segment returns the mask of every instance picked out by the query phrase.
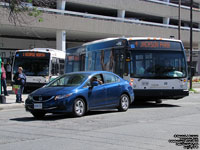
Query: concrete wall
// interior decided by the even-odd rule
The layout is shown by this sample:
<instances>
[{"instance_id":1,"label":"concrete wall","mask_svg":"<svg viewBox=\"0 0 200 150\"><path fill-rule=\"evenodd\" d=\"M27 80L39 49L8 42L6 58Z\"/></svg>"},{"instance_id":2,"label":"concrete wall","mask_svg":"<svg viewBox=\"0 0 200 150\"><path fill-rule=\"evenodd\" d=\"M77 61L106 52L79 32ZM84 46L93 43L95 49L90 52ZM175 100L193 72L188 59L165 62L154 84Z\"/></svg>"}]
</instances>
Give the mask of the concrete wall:
<instances>
[{"instance_id":1,"label":"concrete wall","mask_svg":"<svg viewBox=\"0 0 200 150\"><path fill-rule=\"evenodd\" d=\"M175 35L176 39L178 34L177 29L166 28L162 27L150 26L138 24L112 21L100 20L80 17L55 14L50 14L44 13L42 18L45 18L43 22L39 22L36 20L30 23L25 25L21 24L22 28L27 26L33 28L47 29L54 30L66 30L66 35L68 31L73 32L73 31L86 33L86 35L91 34L96 34L96 35L100 34L108 37L111 36L135 36L164 37L168 38ZM188 42L189 40L189 31L183 30L181 32L181 40ZM11 25L13 24L8 21L8 16L4 15L1 19L1 24L7 25ZM195 43L199 43L200 36L200 32L193 32L193 38Z\"/></svg>"},{"instance_id":2,"label":"concrete wall","mask_svg":"<svg viewBox=\"0 0 200 150\"><path fill-rule=\"evenodd\" d=\"M35 47L46 48L50 47L51 48L56 48L56 42L54 41L37 40L28 39L24 39L8 38L0 38L2 40L0 40L2 44L1 46L0 44L0 48L11 49L30 49Z\"/></svg>"},{"instance_id":3,"label":"concrete wall","mask_svg":"<svg viewBox=\"0 0 200 150\"><path fill-rule=\"evenodd\" d=\"M115 9L124 10L132 12L136 12L138 13L152 15L160 17L168 17L179 20L178 19L178 7L174 7L157 3L147 2L148 1L132 0L67 0L67 2L71 2L73 3L86 5L91 6L95 6L99 7ZM185 21L189 21L190 19L190 10L186 9L181 9L181 19ZM195 21L200 23L200 11L194 11L194 15L193 16Z\"/></svg>"}]
</instances>

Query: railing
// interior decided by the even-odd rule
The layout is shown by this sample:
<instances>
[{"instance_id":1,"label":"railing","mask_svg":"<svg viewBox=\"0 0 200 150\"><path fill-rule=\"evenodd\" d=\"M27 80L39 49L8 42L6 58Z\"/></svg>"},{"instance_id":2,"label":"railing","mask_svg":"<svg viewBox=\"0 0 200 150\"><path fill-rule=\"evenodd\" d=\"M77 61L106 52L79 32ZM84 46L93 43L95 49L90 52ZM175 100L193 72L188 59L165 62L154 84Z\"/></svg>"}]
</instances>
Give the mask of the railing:
<instances>
[{"instance_id":1,"label":"railing","mask_svg":"<svg viewBox=\"0 0 200 150\"><path fill-rule=\"evenodd\" d=\"M179 7L179 5L177 4L172 3L158 0L144 0L142 1L147 1L155 3L157 3L161 4L175 7ZM190 10L190 7L182 5L180 7L184 9L186 9ZM193 8L193 11L200 11L200 9L196 8Z\"/></svg>"},{"instance_id":2,"label":"railing","mask_svg":"<svg viewBox=\"0 0 200 150\"><path fill-rule=\"evenodd\" d=\"M39 10L45 13L54 13L63 15L67 15L80 17L94 19L109 21L114 21L127 23L131 23L143 25L152 26L162 27L174 29L178 29L178 26L172 25L163 24L159 23L147 22L148 21L135 20L123 18L114 17L99 15L97 15L85 13L70 11L62 10L46 8L36 7ZM7 3L0 2L0 6L8 7L10 5ZM183 27L182 25L181 30L190 30L190 27ZM200 32L200 29L194 28L193 27L193 31ZM28 8L36 8L31 6ZM151 1L157 1L155 0L148 0Z\"/></svg>"}]
</instances>

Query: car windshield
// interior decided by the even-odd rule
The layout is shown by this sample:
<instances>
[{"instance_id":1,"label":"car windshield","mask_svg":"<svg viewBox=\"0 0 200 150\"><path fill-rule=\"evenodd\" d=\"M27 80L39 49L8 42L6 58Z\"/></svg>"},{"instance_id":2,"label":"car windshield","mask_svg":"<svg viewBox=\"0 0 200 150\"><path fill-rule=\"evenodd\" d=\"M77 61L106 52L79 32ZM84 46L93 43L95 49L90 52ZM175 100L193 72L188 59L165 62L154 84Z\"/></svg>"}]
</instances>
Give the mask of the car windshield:
<instances>
[{"instance_id":1,"label":"car windshield","mask_svg":"<svg viewBox=\"0 0 200 150\"><path fill-rule=\"evenodd\" d=\"M151 51L153 52L138 52L132 53L132 60L131 65L132 70L131 71L131 75L132 77L145 78L167 79L168 78L181 78L186 77L186 73L187 73L186 69L185 62L184 54L181 52L155 52Z\"/></svg>"},{"instance_id":2,"label":"car windshield","mask_svg":"<svg viewBox=\"0 0 200 150\"><path fill-rule=\"evenodd\" d=\"M89 76L82 74L67 74L69 75L65 75L58 78L49 83L46 87L55 87L62 86L66 87L77 86L81 85L87 78Z\"/></svg>"}]
</instances>

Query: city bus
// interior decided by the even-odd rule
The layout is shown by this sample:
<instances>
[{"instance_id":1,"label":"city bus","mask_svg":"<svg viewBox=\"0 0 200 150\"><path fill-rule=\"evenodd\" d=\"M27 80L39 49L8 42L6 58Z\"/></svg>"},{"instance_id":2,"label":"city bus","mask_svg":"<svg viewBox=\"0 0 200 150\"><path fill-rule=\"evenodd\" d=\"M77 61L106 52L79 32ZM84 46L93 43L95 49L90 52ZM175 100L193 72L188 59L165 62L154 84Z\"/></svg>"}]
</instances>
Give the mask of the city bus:
<instances>
[{"instance_id":1,"label":"city bus","mask_svg":"<svg viewBox=\"0 0 200 150\"><path fill-rule=\"evenodd\" d=\"M60 75L64 74L65 53L65 52L59 50L47 48L33 48L35 49L25 50L18 50L15 52L13 65L12 72L12 83L14 74L18 71L18 67L22 67L23 68L23 72L26 76L26 82L25 89L35 89L41 87L47 83L54 78L55 78Z\"/></svg>"},{"instance_id":2,"label":"city bus","mask_svg":"<svg viewBox=\"0 0 200 150\"><path fill-rule=\"evenodd\" d=\"M138 38L127 38L124 37L120 38L109 38L86 43L78 47L67 49L66 52L65 72L83 71L87 71L104 70L113 72L117 74L127 80L131 83L134 90L136 100L155 101L158 103L162 102L162 99L179 99L188 96L188 77L186 57L184 48L182 43L180 40L159 38Z\"/></svg>"}]
</instances>

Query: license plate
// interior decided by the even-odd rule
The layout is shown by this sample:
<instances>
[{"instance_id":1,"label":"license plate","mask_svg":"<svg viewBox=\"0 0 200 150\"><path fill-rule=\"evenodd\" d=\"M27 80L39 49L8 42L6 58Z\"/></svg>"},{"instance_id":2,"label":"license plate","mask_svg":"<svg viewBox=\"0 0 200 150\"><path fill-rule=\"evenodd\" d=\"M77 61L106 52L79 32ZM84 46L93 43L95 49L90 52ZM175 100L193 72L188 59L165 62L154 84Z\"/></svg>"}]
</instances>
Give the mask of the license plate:
<instances>
[{"instance_id":1,"label":"license plate","mask_svg":"<svg viewBox=\"0 0 200 150\"><path fill-rule=\"evenodd\" d=\"M42 109L42 103L35 103L34 105L34 109Z\"/></svg>"}]
</instances>

